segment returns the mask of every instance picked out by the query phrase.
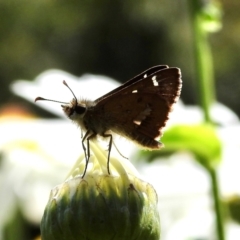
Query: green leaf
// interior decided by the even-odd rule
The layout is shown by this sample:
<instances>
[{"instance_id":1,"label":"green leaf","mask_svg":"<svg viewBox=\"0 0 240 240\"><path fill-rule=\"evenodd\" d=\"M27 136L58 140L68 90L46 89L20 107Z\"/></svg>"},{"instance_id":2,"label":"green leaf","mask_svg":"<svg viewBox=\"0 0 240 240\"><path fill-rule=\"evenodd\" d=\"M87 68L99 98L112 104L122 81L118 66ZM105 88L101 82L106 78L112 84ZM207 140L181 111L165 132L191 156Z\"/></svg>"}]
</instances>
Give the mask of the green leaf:
<instances>
[{"instance_id":1,"label":"green leaf","mask_svg":"<svg viewBox=\"0 0 240 240\"><path fill-rule=\"evenodd\" d=\"M178 151L186 151L190 152L195 156L196 160L206 168L210 168L216 164L218 164L221 158L221 152L222 148L221 143L217 135L215 130L213 126L207 125L177 125L170 128L164 132L164 136L161 138L161 142L163 142L165 147L158 151L144 152L143 155L149 161L154 160L160 156L169 155L174 153Z\"/></svg>"}]
</instances>

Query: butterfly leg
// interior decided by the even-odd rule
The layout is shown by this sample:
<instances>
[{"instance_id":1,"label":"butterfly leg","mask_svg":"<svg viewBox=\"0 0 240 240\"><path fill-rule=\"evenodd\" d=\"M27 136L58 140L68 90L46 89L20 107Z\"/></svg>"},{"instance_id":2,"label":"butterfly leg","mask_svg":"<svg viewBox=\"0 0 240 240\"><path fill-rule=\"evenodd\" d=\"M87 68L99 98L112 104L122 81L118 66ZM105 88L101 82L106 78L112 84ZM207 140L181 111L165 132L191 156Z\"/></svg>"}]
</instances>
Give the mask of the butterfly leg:
<instances>
[{"instance_id":1,"label":"butterfly leg","mask_svg":"<svg viewBox=\"0 0 240 240\"><path fill-rule=\"evenodd\" d=\"M110 154L112 146L113 141L112 138L112 134L104 134L101 136L105 137L109 137L110 138L109 143L108 150L107 165L107 169L109 176L110 174L110 166L109 168L110 160Z\"/></svg>"},{"instance_id":2,"label":"butterfly leg","mask_svg":"<svg viewBox=\"0 0 240 240\"><path fill-rule=\"evenodd\" d=\"M114 141L112 141L113 144L115 148L119 154L121 156L126 159L129 159L123 155L119 150L116 145Z\"/></svg>"},{"instance_id":3,"label":"butterfly leg","mask_svg":"<svg viewBox=\"0 0 240 240\"><path fill-rule=\"evenodd\" d=\"M90 148L89 141L91 138L96 136L95 132L94 134L93 132L90 136L91 131L89 129L85 134L82 140L82 146L84 151L86 162L85 168L83 173L82 178L85 176L89 160L90 156ZM85 147L84 142L86 139L87 141L87 148Z\"/></svg>"}]
</instances>

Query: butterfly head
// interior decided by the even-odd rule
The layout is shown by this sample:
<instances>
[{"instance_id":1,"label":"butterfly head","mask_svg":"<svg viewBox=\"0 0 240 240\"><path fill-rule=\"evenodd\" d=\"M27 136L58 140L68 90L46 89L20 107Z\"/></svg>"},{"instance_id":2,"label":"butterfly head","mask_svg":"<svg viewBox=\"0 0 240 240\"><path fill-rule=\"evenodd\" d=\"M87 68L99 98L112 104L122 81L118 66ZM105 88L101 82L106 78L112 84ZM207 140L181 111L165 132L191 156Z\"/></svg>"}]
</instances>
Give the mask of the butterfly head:
<instances>
[{"instance_id":1,"label":"butterfly head","mask_svg":"<svg viewBox=\"0 0 240 240\"><path fill-rule=\"evenodd\" d=\"M78 101L75 95L71 89L65 81L63 81L63 83L72 93L74 97L69 103L58 101L50 99L43 98L41 97L37 97L35 100L35 102L41 100L51 101L54 102L61 103L64 105L61 105L63 110L67 117L74 121L81 123L84 115L87 109L87 104L90 104L91 106L91 102L89 101Z\"/></svg>"},{"instance_id":2,"label":"butterfly head","mask_svg":"<svg viewBox=\"0 0 240 240\"><path fill-rule=\"evenodd\" d=\"M67 117L73 120L81 118L83 118L84 115L86 111L86 105L82 102L78 102L76 98L73 98L71 102L70 103L65 105L61 105L63 109L63 110Z\"/></svg>"}]
</instances>

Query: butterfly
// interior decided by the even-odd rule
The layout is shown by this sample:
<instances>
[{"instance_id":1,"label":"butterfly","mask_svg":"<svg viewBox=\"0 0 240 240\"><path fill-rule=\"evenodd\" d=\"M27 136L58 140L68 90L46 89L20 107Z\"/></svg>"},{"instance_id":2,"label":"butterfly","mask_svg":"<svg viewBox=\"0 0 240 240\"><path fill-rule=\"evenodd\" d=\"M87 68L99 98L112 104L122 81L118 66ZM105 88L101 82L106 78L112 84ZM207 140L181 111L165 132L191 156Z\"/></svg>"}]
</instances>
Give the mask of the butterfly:
<instances>
[{"instance_id":1,"label":"butterfly","mask_svg":"<svg viewBox=\"0 0 240 240\"><path fill-rule=\"evenodd\" d=\"M90 148L89 141L99 135L105 138L109 138L107 162L107 170L110 175L109 163L110 159L110 154L113 142L112 132L116 133L131 140L144 148L152 150L155 149L160 149L163 145L159 140L163 133L162 131L166 124L173 105L178 99L180 95L182 86L181 73L180 68L170 68L166 65L157 65L141 73L110 92L93 101L89 100L78 100L69 86L63 81L64 85L68 87L74 97L69 103L65 103L61 105L66 116L78 124L84 132L82 140L82 146L85 154L86 164L82 177L85 176L90 156ZM45 100L63 103L58 101L37 97L34 101ZM86 141L87 146L84 145Z\"/></svg>"}]
</instances>

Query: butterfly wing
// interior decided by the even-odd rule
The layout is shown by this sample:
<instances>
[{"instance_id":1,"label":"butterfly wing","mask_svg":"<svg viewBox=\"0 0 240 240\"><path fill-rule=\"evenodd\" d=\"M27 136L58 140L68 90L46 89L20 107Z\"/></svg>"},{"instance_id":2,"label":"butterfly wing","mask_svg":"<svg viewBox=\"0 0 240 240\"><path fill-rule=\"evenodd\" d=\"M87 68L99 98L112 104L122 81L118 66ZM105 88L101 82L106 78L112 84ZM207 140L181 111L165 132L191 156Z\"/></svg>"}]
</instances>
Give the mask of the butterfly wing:
<instances>
[{"instance_id":1,"label":"butterfly wing","mask_svg":"<svg viewBox=\"0 0 240 240\"><path fill-rule=\"evenodd\" d=\"M95 101L95 102L99 102L106 98L107 98L112 95L129 86L132 84L142 80L145 77L143 76L148 76L157 72L163 69L165 69L169 67L166 65L158 65L153 67L152 67L148 69L140 74L139 74L133 78L129 80L117 88L109 92L96 100Z\"/></svg>"},{"instance_id":2,"label":"butterfly wing","mask_svg":"<svg viewBox=\"0 0 240 240\"><path fill-rule=\"evenodd\" d=\"M147 71L139 75L108 94L99 99L97 103L98 109L104 112L106 124L111 130L132 140L144 147L151 149L156 149L161 147L161 143L155 140L161 136L162 136L162 129L165 125L173 105L177 100L180 95L182 85L180 68L168 68L164 68L156 71L148 75L145 75Z\"/></svg>"}]
</instances>

